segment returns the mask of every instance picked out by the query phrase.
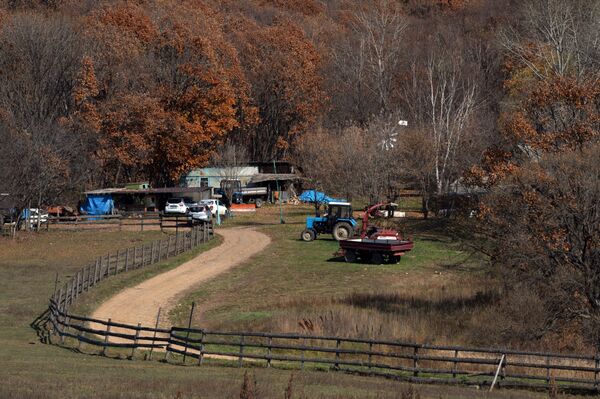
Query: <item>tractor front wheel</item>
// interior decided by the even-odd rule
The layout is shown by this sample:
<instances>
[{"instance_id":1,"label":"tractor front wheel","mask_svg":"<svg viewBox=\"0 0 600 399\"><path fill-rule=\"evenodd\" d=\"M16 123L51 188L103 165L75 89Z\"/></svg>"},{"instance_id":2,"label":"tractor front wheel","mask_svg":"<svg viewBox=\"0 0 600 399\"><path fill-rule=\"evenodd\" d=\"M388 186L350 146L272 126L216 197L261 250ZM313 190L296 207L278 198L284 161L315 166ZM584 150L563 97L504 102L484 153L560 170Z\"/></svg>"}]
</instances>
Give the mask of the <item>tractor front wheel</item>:
<instances>
[{"instance_id":1,"label":"tractor front wheel","mask_svg":"<svg viewBox=\"0 0 600 399\"><path fill-rule=\"evenodd\" d=\"M309 242L315 240L316 236L316 234L314 230L310 229L305 229L301 234L301 239L306 242Z\"/></svg>"},{"instance_id":2,"label":"tractor front wheel","mask_svg":"<svg viewBox=\"0 0 600 399\"><path fill-rule=\"evenodd\" d=\"M353 230L352 226L348 223L344 222L340 222L335 225L332 232L333 238L337 241L347 240L347 239L351 238L353 234Z\"/></svg>"}]
</instances>

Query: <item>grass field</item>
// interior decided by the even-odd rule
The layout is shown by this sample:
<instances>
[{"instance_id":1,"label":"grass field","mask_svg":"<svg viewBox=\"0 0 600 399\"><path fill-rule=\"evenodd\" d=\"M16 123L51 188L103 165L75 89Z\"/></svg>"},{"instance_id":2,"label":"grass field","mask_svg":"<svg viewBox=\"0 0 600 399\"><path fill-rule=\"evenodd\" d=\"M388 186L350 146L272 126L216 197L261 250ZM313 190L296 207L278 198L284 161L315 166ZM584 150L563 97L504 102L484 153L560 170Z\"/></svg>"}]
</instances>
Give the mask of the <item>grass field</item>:
<instances>
[{"instance_id":1,"label":"grass field","mask_svg":"<svg viewBox=\"0 0 600 399\"><path fill-rule=\"evenodd\" d=\"M400 222L399 228L407 235L414 235L415 247L396 265L348 264L334 254L339 245L328 236L323 236L309 244L298 239L303 228L304 217L312 211L308 206L287 206L284 211L285 224L279 224L279 208L273 207L260 209L256 215L241 214L226 222L226 225L253 225L271 236L272 242L265 252L257 256L245 266L233 270L204 285L184 300L171 316L174 322L182 324L193 300L199 305L195 324L211 328L244 329L269 331L300 332L372 338L390 338L421 342L462 344L478 341L473 333L481 315L495 298L496 292L486 278L486 261L464 250L459 242L446 235L440 222L415 220Z\"/></svg>"},{"instance_id":2,"label":"grass field","mask_svg":"<svg viewBox=\"0 0 600 399\"><path fill-rule=\"evenodd\" d=\"M229 367L184 367L155 362L119 360L81 354L74 351L40 343L29 323L44 310L48 296L53 292L56 272L62 281L88 261L111 250L128 247L158 238L161 233L73 231L67 232L53 231L22 237L18 240L0 239L0 382L0 398L238 398L245 370ZM198 296L214 309L201 314L212 323L239 325L277 319L273 317L262 317L261 312L273 312L273 302L289 296L291 303L324 291L328 285L320 278L322 270L306 261L301 271L295 269L291 258L282 263L281 269L271 273L287 276L278 282L259 266L272 256L273 246L269 252L231 273L231 287L227 287L227 278L219 279L206 291L200 291ZM488 396L471 388L424 386L414 387L385 379L353 376L338 373L294 372L293 398L395 398L532 397L545 397L540 394L500 390ZM370 281L385 281L384 269L367 269L357 266L344 270L348 265L322 261L318 253L329 254L336 248L333 242L324 241L313 243L319 252L305 251L310 258L320 266L332 264L332 271L324 273L328 282L346 270L352 278L345 279L346 290L333 287L332 293L352 293L355 287L371 287ZM77 310L85 312L119 289L183 262L194 254L184 254L167 262L106 280L94 291L83 296ZM254 369L251 373L257 382L259 398L282 398L292 372L283 370ZM279 229L289 229L295 238L298 225L268 225L273 209L268 209L257 220L276 241ZM258 273L240 293L239 300L229 291L244 285L240 278L253 276L249 271ZM415 272L430 263L415 257L414 264L397 266ZM291 257L296 243L283 236L285 252ZM302 274L314 280L312 286L303 278L297 286L293 280ZM451 259L463 259L465 255L456 249ZM242 305L242 298L252 301L256 298L256 304ZM238 224L250 222L240 217L231 221ZM261 286L260 281L278 283L273 286ZM370 280L367 275L372 271L377 279ZM215 298L207 296L214 291Z\"/></svg>"}]
</instances>

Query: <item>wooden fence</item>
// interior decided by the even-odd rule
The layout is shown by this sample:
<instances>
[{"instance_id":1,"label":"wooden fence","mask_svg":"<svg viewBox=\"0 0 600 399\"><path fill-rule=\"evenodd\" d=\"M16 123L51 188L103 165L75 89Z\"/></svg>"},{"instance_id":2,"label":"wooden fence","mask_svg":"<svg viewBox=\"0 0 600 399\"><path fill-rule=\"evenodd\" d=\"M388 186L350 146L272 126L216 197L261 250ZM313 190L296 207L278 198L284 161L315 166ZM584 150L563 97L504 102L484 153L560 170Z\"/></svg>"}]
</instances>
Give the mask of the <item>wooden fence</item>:
<instances>
[{"instance_id":1,"label":"wooden fence","mask_svg":"<svg viewBox=\"0 0 600 399\"><path fill-rule=\"evenodd\" d=\"M150 265L180 254L210 240L214 235L212 223L205 223L194 227L189 231L170 235L166 238L153 241L136 247L119 250L97 258L93 261L76 272L73 277L61 287L56 289L54 296L57 302L68 306L74 302L78 296L108 277Z\"/></svg>"},{"instance_id":2,"label":"wooden fence","mask_svg":"<svg viewBox=\"0 0 600 399\"><path fill-rule=\"evenodd\" d=\"M179 229L191 226L186 215L166 215L148 212L141 214L96 215L61 216L57 217L53 216L48 217L48 221L42 224L40 228L48 230L52 227L63 228L109 228L121 230L125 229L130 230L134 229L141 231L160 228L161 230L172 229L179 233Z\"/></svg>"},{"instance_id":3,"label":"wooden fence","mask_svg":"<svg viewBox=\"0 0 600 399\"><path fill-rule=\"evenodd\" d=\"M199 366L206 362L232 362L240 367L244 365L325 370L338 370L352 373L390 377L414 382L463 384L490 386L494 380L497 387L548 388L555 385L559 390L592 393L599 393L599 357L494 349L430 345L391 341L291 334L210 331L201 329L177 327L161 328L126 324L74 315L67 311L65 299L58 296L50 299L49 318L53 336L63 345L76 344L82 352L84 344L96 348L94 352L109 356L108 349L133 358L137 353L145 359L152 359L153 352L160 351L160 359L173 363Z\"/></svg>"}]
</instances>

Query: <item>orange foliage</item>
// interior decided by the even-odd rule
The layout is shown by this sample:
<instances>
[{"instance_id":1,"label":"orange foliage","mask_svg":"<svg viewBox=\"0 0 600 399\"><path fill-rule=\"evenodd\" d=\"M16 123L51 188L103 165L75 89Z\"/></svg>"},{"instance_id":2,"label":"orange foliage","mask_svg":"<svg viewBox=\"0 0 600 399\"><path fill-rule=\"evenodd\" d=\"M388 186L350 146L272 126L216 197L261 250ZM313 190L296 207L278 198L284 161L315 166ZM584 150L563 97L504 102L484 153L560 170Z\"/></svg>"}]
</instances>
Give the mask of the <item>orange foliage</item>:
<instances>
[{"instance_id":1,"label":"orange foliage","mask_svg":"<svg viewBox=\"0 0 600 399\"><path fill-rule=\"evenodd\" d=\"M172 183L191 168L206 165L216 144L234 129L247 128L256 123L256 111L250 104L249 88L235 49L224 38L214 11L196 2L161 1L150 7L128 3L103 9L94 13L85 29L86 34L104 40L112 38L102 54L104 63L111 59L111 70L122 68L128 71L119 76L103 74L102 85L109 94L97 103L101 129L99 158L115 179L132 179L145 176L158 184ZM76 101L88 97L89 83L83 80L74 96ZM127 69L136 68L136 77Z\"/></svg>"}]
</instances>

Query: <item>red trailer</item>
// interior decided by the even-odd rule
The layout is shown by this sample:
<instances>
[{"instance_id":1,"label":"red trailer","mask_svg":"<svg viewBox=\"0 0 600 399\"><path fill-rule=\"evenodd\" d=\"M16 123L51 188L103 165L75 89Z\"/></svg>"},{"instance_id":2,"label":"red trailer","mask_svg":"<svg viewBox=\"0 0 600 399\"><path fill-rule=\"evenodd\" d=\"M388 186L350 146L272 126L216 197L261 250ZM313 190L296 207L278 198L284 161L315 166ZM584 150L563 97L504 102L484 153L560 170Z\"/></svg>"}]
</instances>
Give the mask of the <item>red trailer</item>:
<instances>
[{"instance_id":1,"label":"red trailer","mask_svg":"<svg viewBox=\"0 0 600 399\"><path fill-rule=\"evenodd\" d=\"M398 263L403 255L414 247L414 243L410 240L403 239L397 231L373 228L369 229L369 225L368 220L370 215L378 209L383 207L387 207L389 212L393 212L394 204L389 204L382 203L373 206L367 209L363 218L363 224L361 230L361 237L356 239L351 239L339 241L341 251L346 262L355 262L358 260L375 264L388 263Z\"/></svg>"}]
</instances>

